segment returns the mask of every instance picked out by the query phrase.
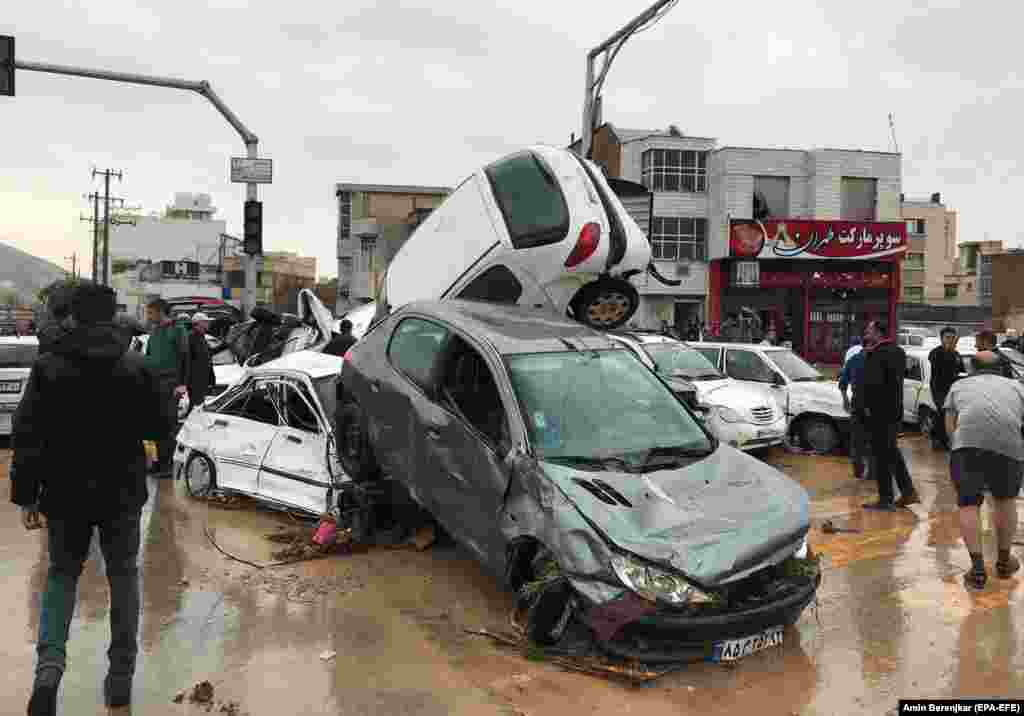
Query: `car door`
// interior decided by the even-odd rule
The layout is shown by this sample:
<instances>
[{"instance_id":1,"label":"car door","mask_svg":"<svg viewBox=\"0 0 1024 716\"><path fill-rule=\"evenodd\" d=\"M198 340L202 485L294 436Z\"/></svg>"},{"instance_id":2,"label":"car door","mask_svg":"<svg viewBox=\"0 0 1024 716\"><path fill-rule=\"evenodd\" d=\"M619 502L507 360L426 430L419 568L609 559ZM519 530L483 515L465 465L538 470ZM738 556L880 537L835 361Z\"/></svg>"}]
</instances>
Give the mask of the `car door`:
<instances>
[{"instance_id":1,"label":"car door","mask_svg":"<svg viewBox=\"0 0 1024 716\"><path fill-rule=\"evenodd\" d=\"M426 450L422 481L431 492L437 507L435 516L449 532L486 564L500 564L504 554L504 542L498 528L499 516L507 486L508 475L502 459L513 445L509 428L508 405L502 397L494 368L498 365L495 360L489 365L480 346L453 332L448 343L438 373L437 389L433 393L434 423L426 426Z\"/></svg>"},{"instance_id":2,"label":"car door","mask_svg":"<svg viewBox=\"0 0 1024 716\"><path fill-rule=\"evenodd\" d=\"M275 434L262 465L259 476L258 494L269 500L300 508L319 515L329 509L329 494L331 490L331 474L327 466L327 441L326 424L307 385L299 378L285 378L278 383L283 424Z\"/></svg>"},{"instance_id":3,"label":"car door","mask_svg":"<svg viewBox=\"0 0 1024 716\"><path fill-rule=\"evenodd\" d=\"M917 356L907 354L906 357L905 372L903 384L903 405L904 421L913 424L918 422L920 403L925 385L923 361Z\"/></svg>"},{"instance_id":4,"label":"car door","mask_svg":"<svg viewBox=\"0 0 1024 716\"><path fill-rule=\"evenodd\" d=\"M242 389L236 397L211 416L210 431L214 433L209 442L216 469L217 482L220 487L250 494L257 494L259 472L264 458L280 426L281 421L275 382L265 379L255 379Z\"/></svg>"}]
</instances>

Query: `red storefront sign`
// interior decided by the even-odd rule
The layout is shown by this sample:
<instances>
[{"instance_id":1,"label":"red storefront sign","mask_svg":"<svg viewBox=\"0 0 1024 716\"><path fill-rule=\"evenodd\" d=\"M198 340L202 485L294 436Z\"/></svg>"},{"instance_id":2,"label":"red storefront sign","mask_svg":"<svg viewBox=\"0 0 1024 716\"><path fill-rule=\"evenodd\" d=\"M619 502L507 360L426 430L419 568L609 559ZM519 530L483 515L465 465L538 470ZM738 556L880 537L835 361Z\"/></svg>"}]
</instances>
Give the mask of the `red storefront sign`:
<instances>
[{"instance_id":1,"label":"red storefront sign","mask_svg":"<svg viewBox=\"0 0 1024 716\"><path fill-rule=\"evenodd\" d=\"M823 272L815 271L810 274L808 284L812 288L858 289L869 288L877 288L888 289L892 287L891 273L876 271L837 271ZM759 278L758 288L798 288L804 285L806 273L796 271L769 271L761 270Z\"/></svg>"},{"instance_id":2,"label":"red storefront sign","mask_svg":"<svg viewBox=\"0 0 1024 716\"><path fill-rule=\"evenodd\" d=\"M742 258L775 259L782 258L817 259L874 259L902 254L906 249L906 225L902 222L859 222L837 221L781 220L758 221L732 220L730 224L730 256Z\"/></svg>"}]
</instances>

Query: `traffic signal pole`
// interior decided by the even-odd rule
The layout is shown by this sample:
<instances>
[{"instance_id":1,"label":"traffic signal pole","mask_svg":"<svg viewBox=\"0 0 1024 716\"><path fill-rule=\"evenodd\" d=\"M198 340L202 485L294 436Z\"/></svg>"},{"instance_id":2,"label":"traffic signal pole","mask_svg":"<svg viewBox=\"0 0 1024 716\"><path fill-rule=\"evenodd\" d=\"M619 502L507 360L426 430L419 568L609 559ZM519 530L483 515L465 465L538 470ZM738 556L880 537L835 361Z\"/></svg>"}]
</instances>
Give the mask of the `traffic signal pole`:
<instances>
[{"instance_id":1,"label":"traffic signal pole","mask_svg":"<svg viewBox=\"0 0 1024 716\"><path fill-rule=\"evenodd\" d=\"M250 159L258 159L258 139L223 102L207 81L190 81L178 79L84 68L43 63L22 61L14 58L14 69L127 83L191 91L198 93L209 101L241 137L246 147L246 156ZM255 284L257 263L262 259L262 253L253 255L244 254L242 259L245 276L245 285L242 301L242 311L247 317L255 305ZM246 182L246 201L258 201L258 184L254 182ZM13 86L9 94L13 95Z\"/></svg>"}]
</instances>

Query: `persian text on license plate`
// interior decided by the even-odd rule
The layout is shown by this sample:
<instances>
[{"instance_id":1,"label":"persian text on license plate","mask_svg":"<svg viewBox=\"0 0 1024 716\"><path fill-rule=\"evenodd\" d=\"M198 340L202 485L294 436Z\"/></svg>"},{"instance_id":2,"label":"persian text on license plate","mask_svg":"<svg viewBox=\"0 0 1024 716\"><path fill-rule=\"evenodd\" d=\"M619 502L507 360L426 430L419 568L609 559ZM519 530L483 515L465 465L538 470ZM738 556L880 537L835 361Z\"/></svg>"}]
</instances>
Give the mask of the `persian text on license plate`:
<instances>
[{"instance_id":1,"label":"persian text on license plate","mask_svg":"<svg viewBox=\"0 0 1024 716\"><path fill-rule=\"evenodd\" d=\"M715 643L712 661L719 662L734 661L760 651L782 645L784 628L780 626L768 629L764 631L747 637L719 642Z\"/></svg>"},{"instance_id":2,"label":"persian text on license plate","mask_svg":"<svg viewBox=\"0 0 1024 716\"><path fill-rule=\"evenodd\" d=\"M0 393L21 393L21 381L0 381Z\"/></svg>"}]
</instances>

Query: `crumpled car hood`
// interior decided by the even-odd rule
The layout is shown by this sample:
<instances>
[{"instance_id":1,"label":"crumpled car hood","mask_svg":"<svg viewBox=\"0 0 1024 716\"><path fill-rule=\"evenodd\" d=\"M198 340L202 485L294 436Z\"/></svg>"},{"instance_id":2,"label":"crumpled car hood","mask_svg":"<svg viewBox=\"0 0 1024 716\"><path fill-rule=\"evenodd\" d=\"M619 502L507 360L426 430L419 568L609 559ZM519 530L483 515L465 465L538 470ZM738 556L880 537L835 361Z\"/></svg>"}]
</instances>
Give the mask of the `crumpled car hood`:
<instances>
[{"instance_id":1,"label":"crumpled car hood","mask_svg":"<svg viewBox=\"0 0 1024 716\"><path fill-rule=\"evenodd\" d=\"M695 382L702 402L711 405L721 405L735 409L740 410L745 417L749 417L748 411L756 407L773 405L774 401L762 392L742 385L723 380L711 382Z\"/></svg>"},{"instance_id":2,"label":"crumpled car hood","mask_svg":"<svg viewBox=\"0 0 1024 716\"><path fill-rule=\"evenodd\" d=\"M543 470L613 545L645 559L676 569L700 585L711 587L742 577L762 567L786 559L797 547L810 528L809 497L799 484L759 460L727 446L720 446L714 454L683 467L638 474L608 471L587 471L542 461ZM632 507L606 504L573 480L602 480L632 503Z\"/></svg>"}]
</instances>

